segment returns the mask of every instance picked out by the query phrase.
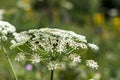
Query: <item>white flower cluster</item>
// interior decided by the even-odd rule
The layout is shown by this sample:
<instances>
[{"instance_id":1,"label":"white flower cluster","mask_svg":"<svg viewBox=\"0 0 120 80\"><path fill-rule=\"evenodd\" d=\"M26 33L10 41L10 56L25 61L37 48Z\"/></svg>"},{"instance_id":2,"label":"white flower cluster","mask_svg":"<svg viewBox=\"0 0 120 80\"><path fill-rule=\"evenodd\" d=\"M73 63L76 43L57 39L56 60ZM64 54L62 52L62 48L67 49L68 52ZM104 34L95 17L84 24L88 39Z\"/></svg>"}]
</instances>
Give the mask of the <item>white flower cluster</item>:
<instances>
[{"instance_id":1,"label":"white flower cluster","mask_svg":"<svg viewBox=\"0 0 120 80\"><path fill-rule=\"evenodd\" d=\"M26 57L24 52L20 52L16 54L18 55L15 57L15 61L21 62L22 61L26 58Z\"/></svg>"},{"instance_id":2,"label":"white flower cluster","mask_svg":"<svg viewBox=\"0 0 120 80\"><path fill-rule=\"evenodd\" d=\"M31 58L31 62L34 63L39 63L41 60L41 56L37 54L32 54Z\"/></svg>"},{"instance_id":3,"label":"white flower cluster","mask_svg":"<svg viewBox=\"0 0 120 80\"><path fill-rule=\"evenodd\" d=\"M91 43L88 43L88 46L95 51L98 51L99 49L100 48L96 45Z\"/></svg>"},{"instance_id":4,"label":"white flower cluster","mask_svg":"<svg viewBox=\"0 0 120 80\"><path fill-rule=\"evenodd\" d=\"M14 38L15 39L11 40L11 44L12 42L11 48L20 47L18 46L26 44L32 52L31 51L29 55L31 56L29 60L33 63L40 63L38 62L43 61L42 59L50 61L47 64L48 69L51 70L58 68L60 65L61 64L55 61L62 61L66 60L62 58L67 57L68 61L72 60L70 61L77 63L81 63L82 59L80 55L81 54L73 53L73 51L77 50L81 50L85 51L89 48L88 47L96 51L99 49L95 44L87 43L86 37L82 35L77 34L71 31L62 30L58 29L44 28L40 28L42 29L35 29L27 31L25 31L18 33L14 33ZM97 69L98 66L96 66L97 64L94 66L87 63L87 65L88 65L94 69L95 68ZM19 57L18 60L19 62Z\"/></svg>"},{"instance_id":5,"label":"white flower cluster","mask_svg":"<svg viewBox=\"0 0 120 80\"><path fill-rule=\"evenodd\" d=\"M25 33L26 32L22 32L20 33L13 33L14 39L15 40L11 40L12 46L9 48L14 48L20 45L22 45L29 40L30 40L30 36Z\"/></svg>"},{"instance_id":6,"label":"white flower cluster","mask_svg":"<svg viewBox=\"0 0 120 80\"><path fill-rule=\"evenodd\" d=\"M91 67L93 69L97 69L99 67L97 63L98 62L96 62L93 60L87 60L86 62L87 66Z\"/></svg>"},{"instance_id":7,"label":"white flower cluster","mask_svg":"<svg viewBox=\"0 0 120 80\"><path fill-rule=\"evenodd\" d=\"M79 55L75 54L70 54L69 57L73 62L81 62L81 57Z\"/></svg>"},{"instance_id":8,"label":"white flower cluster","mask_svg":"<svg viewBox=\"0 0 120 80\"><path fill-rule=\"evenodd\" d=\"M12 25L9 23L5 21L0 21L0 39L4 41L5 41L9 38L6 36L10 33L13 34L16 30L16 28Z\"/></svg>"},{"instance_id":9,"label":"white flower cluster","mask_svg":"<svg viewBox=\"0 0 120 80\"><path fill-rule=\"evenodd\" d=\"M20 0L17 2L17 6L20 8L24 8L23 9L28 11L28 9L29 11L31 7L30 6L30 0Z\"/></svg>"},{"instance_id":10,"label":"white flower cluster","mask_svg":"<svg viewBox=\"0 0 120 80\"><path fill-rule=\"evenodd\" d=\"M58 68L60 68L61 65L55 61L52 61L47 64L48 70L54 70Z\"/></svg>"}]
</instances>

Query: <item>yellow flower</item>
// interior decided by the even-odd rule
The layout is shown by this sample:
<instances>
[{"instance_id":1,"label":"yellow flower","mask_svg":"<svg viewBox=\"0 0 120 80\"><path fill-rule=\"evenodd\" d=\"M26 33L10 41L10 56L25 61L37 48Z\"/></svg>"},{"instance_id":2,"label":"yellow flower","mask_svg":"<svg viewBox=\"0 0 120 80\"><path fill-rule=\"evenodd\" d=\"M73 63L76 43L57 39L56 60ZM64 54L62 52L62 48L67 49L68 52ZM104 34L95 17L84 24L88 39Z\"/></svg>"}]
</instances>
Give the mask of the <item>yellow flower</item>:
<instances>
[{"instance_id":1,"label":"yellow flower","mask_svg":"<svg viewBox=\"0 0 120 80\"><path fill-rule=\"evenodd\" d=\"M113 22L114 30L119 30L120 28L120 17L114 17L112 21Z\"/></svg>"},{"instance_id":2,"label":"yellow flower","mask_svg":"<svg viewBox=\"0 0 120 80\"><path fill-rule=\"evenodd\" d=\"M96 13L93 17L94 24L96 25L100 25L104 23L104 15L100 13Z\"/></svg>"}]
</instances>

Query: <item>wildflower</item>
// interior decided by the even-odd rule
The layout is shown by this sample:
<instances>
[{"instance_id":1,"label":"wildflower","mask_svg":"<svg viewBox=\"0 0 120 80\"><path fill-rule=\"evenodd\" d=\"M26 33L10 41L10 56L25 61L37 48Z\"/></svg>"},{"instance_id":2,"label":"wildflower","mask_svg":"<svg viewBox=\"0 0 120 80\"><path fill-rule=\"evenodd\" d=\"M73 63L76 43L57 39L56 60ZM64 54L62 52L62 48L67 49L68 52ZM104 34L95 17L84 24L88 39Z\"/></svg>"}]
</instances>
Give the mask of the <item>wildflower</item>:
<instances>
[{"instance_id":1,"label":"wildflower","mask_svg":"<svg viewBox=\"0 0 120 80\"><path fill-rule=\"evenodd\" d=\"M57 44L56 51L60 53L62 52L66 52L66 44L64 38L59 39L59 42Z\"/></svg>"},{"instance_id":2,"label":"wildflower","mask_svg":"<svg viewBox=\"0 0 120 80\"><path fill-rule=\"evenodd\" d=\"M73 9L73 4L71 2L67 1L63 1L61 5L63 7L66 9L70 10Z\"/></svg>"},{"instance_id":3,"label":"wildflower","mask_svg":"<svg viewBox=\"0 0 120 80\"><path fill-rule=\"evenodd\" d=\"M41 56L40 56L37 54L32 54L31 58L31 62L34 63L39 63L41 60Z\"/></svg>"},{"instance_id":4,"label":"wildflower","mask_svg":"<svg viewBox=\"0 0 120 80\"><path fill-rule=\"evenodd\" d=\"M9 40L8 39L7 35L10 33L12 33L13 34L16 30L14 26L9 23L5 21L0 21L0 40L5 41Z\"/></svg>"},{"instance_id":5,"label":"wildflower","mask_svg":"<svg viewBox=\"0 0 120 80\"><path fill-rule=\"evenodd\" d=\"M95 15L93 15L93 19L96 26L98 26L104 23L105 19L104 15L101 13L95 13Z\"/></svg>"},{"instance_id":6,"label":"wildflower","mask_svg":"<svg viewBox=\"0 0 120 80\"><path fill-rule=\"evenodd\" d=\"M20 0L17 2L17 6L20 8L23 8L25 10L30 10L31 6L30 8L30 2L29 4L30 0L25 1L27 0Z\"/></svg>"},{"instance_id":7,"label":"wildflower","mask_svg":"<svg viewBox=\"0 0 120 80\"><path fill-rule=\"evenodd\" d=\"M30 38L31 37L24 32L21 33L15 33L13 34L16 41L19 42L25 42L29 40Z\"/></svg>"},{"instance_id":8,"label":"wildflower","mask_svg":"<svg viewBox=\"0 0 120 80\"><path fill-rule=\"evenodd\" d=\"M7 30L3 30L2 33L3 35L7 35L8 34Z\"/></svg>"},{"instance_id":9,"label":"wildflower","mask_svg":"<svg viewBox=\"0 0 120 80\"><path fill-rule=\"evenodd\" d=\"M69 59L70 59L74 62L81 62L81 58L80 60L81 57L75 54L70 54Z\"/></svg>"},{"instance_id":10,"label":"wildflower","mask_svg":"<svg viewBox=\"0 0 120 80\"><path fill-rule=\"evenodd\" d=\"M25 58L25 53L21 52L17 53L17 56L15 57L15 61L18 61L19 62L24 60Z\"/></svg>"},{"instance_id":11,"label":"wildflower","mask_svg":"<svg viewBox=\"0 0 120 80\"><path fill-rule=\"evenodd\" d=\"M73 61L74 62L81 62L80 56L78 56L74 58Z\"/></svg>"},{"instance_id":12,"label":"wildflower","mask_svg":"<svg viewBox=\"0 0 120 80\"><path fill-rule=\"evenodd\" d=\"M53 70L58 68L61 67L61 64L57 62L56 61L61 61L62 64L63 61L67 61L67 59L69 59L68 61L73 61L70 63L78 64L76 63L81 63L82 59L81 60L81 56L76 53L72 53L76 50L83 49L85 49L81 51L84 51L88 49L88 47L96 51L99 49L95 44L87 43L86 37L82 35L76 34L75 32L63 30L57 29L46 28L42 28L40 29L36 29L25 31L19 33L15 33L13 34L14 38L11 42L12 43L11 48L14 48L18 46L26 44L32 52L31 52L30 56L31 56L29 60L33 63L38 63L44 60L41 60L43 59L46 60L47 63L50 58L51 59L55 61L49 61L47 64L48 70ZM93 63L89 61L87 61L87 65L90 67L94 69L95 68L96 70L98 66L96 62ZM36 52L41 52L41 54L40 55ZM42 57L42 59L40 58Z\"/></svg>"},{"instance_id":13,"label":"wildflower","mask_svg":"<svg viewBox=\"0 0 120 80\"><path fill-rule=\"evenodd\" d=\"M119 11L116 9L114 8L109 10L109 15L112 17L116 17L117 16Z\"/></svg>"},{"instance_id":14,"label":"wildflower","mask_svg":"<svg viewBox=\"0 0 120 80\"><path fill-rule=\"evenodd\" d=\"M88 46L95 51L99 50L99 47L98 46L94 44L88 43Z\"/></svg>"},{"instance_id":15,"label":"wildflower","mask_svg":"<svg viewBox=\"0 0 120 80\"><path fill-rule=\"evenodd\" d=\"M15 45L16 43L16 41L14 40L9 41L13 44L11 45Z\"/></svg>"},{"instance_id":16,"label":"wildflower","mask_svg":"<svg viewBox=\"0 0 120 80\"><path fill-rule=\"evenodd\" d=\"M8 37L7 39L7 36L3 35L4 36L1 36L2 41L7 41Z\"/></svg>"},{"instance_id":17,"label":"wildflower","mask_svg":"<svg viewBox=\"0 0 120 80\"><path fill-rule=\"evenodd\" d=\"M99 67L97 63L98 62L96 62L93 60L87 60L86 63L86 65L92 68L93 69L97 69Z\"/></svg>"},{"instance_id":18,"label":"wildflower","mask_svg":"<svg viewBox=\"0 0 120 80\"><path fill-rule=\"evenodd\" d=\"M11 49L16 47L22 45L29 40L31 36L30 37L27 33L26 35L26 32L23 32L19 33L13 33L14 39L15 40L11 40L12 45L10 47Z\"/></svg>"},{"instance_id":19,"label":"wildflower","mask_svg":"<svg viewBox=\"0 0 120 80\"><path fill-rule=\"evenodd\" d=\"M54 70L58 68L60 68L60 64L55 61L52 61L47 64L48 70Z\"/></svg>"},{"instance_id":20,"label":"wildflower","mask_svg":"<svg viewBox=\"0 0 120 80\"><path fill-rule=\"evenodd\" d=\"M31 71L33 68L34 67L30 64L27 64L25 67L26 70Z\"/></svg>"},{"instance_id":21,"label":"wildflower","mask_svg":"<svg viewBox=\"0 0 120 80\"><path fill-rule=\"evenodd\" d=\"M9 33L14 33L16 30L16 28L12 25L9 23L5 21L0 21L0 31L3 35L7 35Z\"/></svg>"}]
</instances>

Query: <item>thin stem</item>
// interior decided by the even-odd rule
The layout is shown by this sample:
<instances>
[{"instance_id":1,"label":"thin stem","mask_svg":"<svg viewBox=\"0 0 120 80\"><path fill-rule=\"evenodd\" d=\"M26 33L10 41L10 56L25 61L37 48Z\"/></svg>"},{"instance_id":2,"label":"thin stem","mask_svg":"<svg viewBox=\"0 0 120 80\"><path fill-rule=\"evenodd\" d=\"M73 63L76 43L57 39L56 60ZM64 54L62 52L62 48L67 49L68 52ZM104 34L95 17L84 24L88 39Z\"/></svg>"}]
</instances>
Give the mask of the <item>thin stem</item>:
<instances>
[{"instance_id":1,"label":"thin stem","mask_svg":"<svg viewBox=\"0 0 120 80\"><path fill-rule=\"evenodd\" d=\"M54 72L54 70L51 70L51 79L49 80L53 80Z\"/></svg>"},{"instance_id":2,"label":"thin stem","mask_svg":"<svg viewBox=\"0 0 120 80\"><path fill-rule=\"evenodd\" d=\"M17 49L23 52L23 50L21 48L17 47Z\"/></svg>"},{"instance_id":3,"label":"thin stem","mask_svg":"<svg viewBox=\"0 0 120 80\"><path fill-rule=\"evenodd\" d=\"M8 62L14 75L15 79L16 80L18 80L13 66L11 60L10 60L6 50L4 46L3 49L3 50Z\"/></svg>"},{"instance_id":4,"label":"thin stem","mask_svg":"<svg viewBox=\"0 0 120 80\"><path fill-rule=\"evenodd\" d=\"M75 50L75 48L74 48L70 50L67 54L69 54Z\"/></svg>"}]
</instances>

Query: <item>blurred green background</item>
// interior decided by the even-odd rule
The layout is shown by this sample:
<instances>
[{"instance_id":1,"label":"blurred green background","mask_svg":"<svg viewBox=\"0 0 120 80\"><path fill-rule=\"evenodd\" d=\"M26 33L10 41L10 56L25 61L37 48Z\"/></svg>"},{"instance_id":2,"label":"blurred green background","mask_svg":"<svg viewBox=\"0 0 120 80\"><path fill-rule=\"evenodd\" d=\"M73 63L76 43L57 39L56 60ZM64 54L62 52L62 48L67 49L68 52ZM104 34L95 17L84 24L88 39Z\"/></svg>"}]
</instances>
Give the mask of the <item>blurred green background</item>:
<instances>
[{"instance_id":1,"label":"blurred green background","mask_svg":"<svg viewBox=\"0 0 120 80\"><path fill-rule=\"evenodd\" d=\"M75 31L77 33L82 34L86 36L89 42L92 42L98 45L100 48L99 52L94 55L88 55L88 54L85 56L91 57L97 61L99 65L99 69L97 70L92 70L87 68L67 67L66 69L62 70L57 70L55 73L55 77L54 75L55 80L87 80L91 78L93 78L96 80L120 80L120 0L6 0L0 0L0 20L8 21L9 22L15 26L16 26L18 32L25 30L29 30L30 29L47 27L54 28L58 28L62 29ZM17 52L13 52L11 50L9 55L15 67L15 69L19 78L19 80L49 80L49 72L44 69L41 69L42 66L40 64L36 64L34 65L27 62L24 62L20 64L14 61L15 53ZM1 52L0 57L0 80L14 80L10 69L8 63L4 57L4 56ZM28 64L32 66L32 70L27 70L26 67Z\"/></svg>"}]
</instances>

